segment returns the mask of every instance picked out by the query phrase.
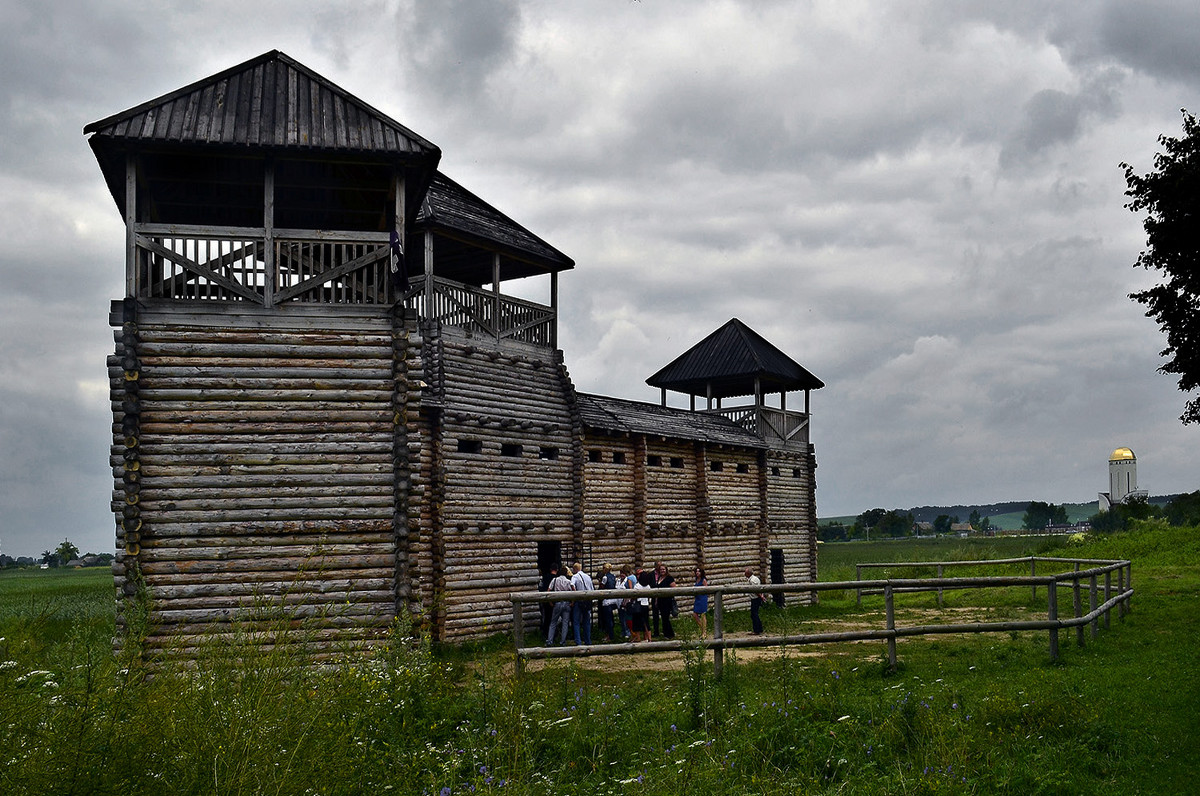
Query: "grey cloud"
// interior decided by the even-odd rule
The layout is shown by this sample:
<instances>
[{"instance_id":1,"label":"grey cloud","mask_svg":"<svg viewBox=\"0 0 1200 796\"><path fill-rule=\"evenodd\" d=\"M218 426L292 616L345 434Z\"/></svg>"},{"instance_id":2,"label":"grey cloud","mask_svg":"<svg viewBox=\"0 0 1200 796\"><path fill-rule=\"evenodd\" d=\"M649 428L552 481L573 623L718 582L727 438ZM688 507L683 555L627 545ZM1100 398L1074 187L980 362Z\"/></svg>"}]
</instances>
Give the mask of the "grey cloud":
<instances>
[{"instance_id":1,"label":"grey cloud","mask_svg":"<svg viewBox=\"0 0 1200 796\"><path fill-rule=\"evenodd\" d=\"M474 102L486 96L491 74L513 56L516 37L521 19L521 5L514 0L480 3L465 0L437 3L416 0L398 12L397 17L405 36L396 48L409 65L409 74L430 93L449 98L455 103Z\"/></svg>"},{"instance_id":2,"label":"grey cloud","mask_svg":"<svg viewBox=\"0 0 1200 796\"><path fill-rule=\"evenodd\" d=\"M1079 93L1071 94L1055 89L1044 89L1036 93L1026 102L1020 123L1010 135L999 155L1000 167L1005 171L1036 168L1045 153L1055 147L1075 141L1082 135L1087 124L1094 119L1110 119L1116 114L1118 105L1113 84L1120 80L1116 74L1110 71L1088 84Z\"/></svg>"}]
</instances>

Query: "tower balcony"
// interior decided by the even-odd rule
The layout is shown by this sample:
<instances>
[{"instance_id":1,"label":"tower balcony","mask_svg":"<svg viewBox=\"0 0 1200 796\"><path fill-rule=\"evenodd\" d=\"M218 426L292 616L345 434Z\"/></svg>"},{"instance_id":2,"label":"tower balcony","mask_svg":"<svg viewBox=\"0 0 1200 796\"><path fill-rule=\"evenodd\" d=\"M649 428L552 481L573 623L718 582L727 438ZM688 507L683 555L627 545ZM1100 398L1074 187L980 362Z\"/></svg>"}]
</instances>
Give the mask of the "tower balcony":
<instances>
[{"instance_id":1,"label":"tower balcony","mask_svg":"<svg viewBox=\"0 0 1200 796\"><path fill-rule=\"evenodd\" d=\"M738 425L768 442L806 446L809 441L809 427L810 415L806 412L800 412L771 407L759 404L701 410L726 417Z\"/></svg>"},{"instance_id":2,"label":"tower balcony","mask_svg":"<svg viewBox=\"0 0 1200 796\"><path fill-rule=\"evenodd\" d=\"M556 307L502 294L494 284L489 290L436 275L419 274L409 279L405 290L397 262L395 272L388 233L276 229L272 235L264 228L136 224L133 236L134 252L130 294L140 298L248 302L270 308L293 302L334 304L391 305L400 302L423 318L463 330L469 335L502 340L513 340L543 347L556 347Z\"/></svg>"}]
</instances>

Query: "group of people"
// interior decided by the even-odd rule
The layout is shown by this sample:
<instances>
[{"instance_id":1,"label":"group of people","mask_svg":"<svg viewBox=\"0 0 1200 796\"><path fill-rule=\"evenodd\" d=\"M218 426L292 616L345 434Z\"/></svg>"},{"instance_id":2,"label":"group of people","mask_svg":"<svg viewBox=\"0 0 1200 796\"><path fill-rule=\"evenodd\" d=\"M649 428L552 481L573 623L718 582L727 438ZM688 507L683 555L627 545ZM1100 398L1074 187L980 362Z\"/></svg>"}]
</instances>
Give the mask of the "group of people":
<instances>
[{"instance_id":1,"label":"group of people","mask_svg":"<svg viewBox=\"0 0 1200 796\"><path fill-rule=\"evenodd\" d=\"M598 613L600 630L610 643L619 639L629 642L651 641L654 636L672 640L675 636L673 621L680 615L677 600L673 595L653 595L652 590L681 586L665 564L657 561L651 570L624 564L615 575L610 564L605 563L593 579L576 561L568 571L561 563L552 567L542 576L541 591L551 592L607 590L630 592L600 599ZM591 645L593 604L591 600L561 600L542 604L542 634L547 646L567 644L568 633L573 633L575 645ZM707 637L708 594L694 595L691 614L700 638ZM759 612L764 596L756 593L751 599L751 617L754 634L763 633ZM695 567L691 586L702 587L710 585L702 567ZM750 567L745 570L748 585L759 585L760 581Z\"/></svg>"}]
</instances>

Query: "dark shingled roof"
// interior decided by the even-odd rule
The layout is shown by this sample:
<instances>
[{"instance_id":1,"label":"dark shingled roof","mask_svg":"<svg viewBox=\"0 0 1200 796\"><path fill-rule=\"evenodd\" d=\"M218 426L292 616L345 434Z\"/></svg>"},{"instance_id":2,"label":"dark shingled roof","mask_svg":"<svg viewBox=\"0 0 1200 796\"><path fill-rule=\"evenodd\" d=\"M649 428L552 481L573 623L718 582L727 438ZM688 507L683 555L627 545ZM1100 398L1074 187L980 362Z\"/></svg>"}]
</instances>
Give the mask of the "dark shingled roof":
<instances>
[{"instance_id":1,"label":"dark shingled roof","mask_svg":"<svg viewBox=\"0 0 1200 796\"><path fill-rule=\"evenodd\" d=\"M824 386L823 382L735 317L649 378L646 382L652 386L705 397L711 384L712 396L722 398L737 396L754 395L756 377L762 392L818 389Z\"/></svg>"},{"instance_id":2,"label":"dark shingled roof","mask_svg":"<svg viewBox=\"0 0 1200 796\"><path fill-rule=\"evenodd\" d=\"M435 145L283 53L274 50L125 111L87 125L83 132L94 133L98 141L219 145L261 148L368 153L390 159L438 159L441 153Z\"/></svg>"},{"instance_id":3,"label":"dark shingled roof","mask_svg":"<svg viewBox=\"0 0 1200 796\"><path fill-rule=\"evenodd\" d=\"M448 242L434 246L439 259L437 272L454 277L451 270L486 274L486 279L490 281L491 257L486 251L499 250L502 254L502 279L509 279L549 272L556 272L574 268L573 260L439 171L434 177L420 210L417 221L419 227L426 226L462 245L456 248ZM467 277L460 281L473 281Z\"/></svg>"},{"instance_id":4,"label":"dark shingled roof","mask_svg":"<svg viewBox=\"0 0 1200 796\"><path fill-rule=\"evenodd\" d=\"M741 427L725 416L704 412L696 412L653 404L577 392L578 408L583 425L588 428L605 431L656 435L669 438L753 448L766 448L764 441L755 434Z\"/></svg>"}]
</instances>

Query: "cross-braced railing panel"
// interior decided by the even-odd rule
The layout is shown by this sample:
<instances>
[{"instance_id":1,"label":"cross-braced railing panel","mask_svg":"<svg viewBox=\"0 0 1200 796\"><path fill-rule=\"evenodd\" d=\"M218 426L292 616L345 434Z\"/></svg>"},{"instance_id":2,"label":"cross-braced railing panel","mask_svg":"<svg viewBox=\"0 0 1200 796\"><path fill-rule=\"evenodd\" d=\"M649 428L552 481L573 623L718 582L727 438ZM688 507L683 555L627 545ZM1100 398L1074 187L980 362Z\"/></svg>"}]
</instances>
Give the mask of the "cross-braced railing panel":
<instances>
[{"instance_id":1,"label":"cross-braced railing panel","mask_svg":"<svg viewBox=\"0 0 1200 796\"><path fill-rule=\"evenodd\" d=\"M463 328L474 334L501 339L510 339L546 347L552 347L555 313L551 307L440 278L434 277L432 288L428 290L425 276L417 276L412 282L409 290L405 295L405 305L423 317L436 320L445 326Z\"/></svg>"},{"instance_id":2,"label":"cross-braced railing panel","mask_svg":"<svg viewBox=\"0 0 1200 796\"><path fill-rule=\"evenodd\" d=\"M276 281L275 304L287 301L334 304L390 304L391 275L389 251L387 242L277 239L275 243Z\"/></svg>"},{"instance_id":3,"label":"cross-braced railing panel","mask_svg":"<svg viewBox=\"0 0 1200 796\"><path fill-rule=\"evenodd\" d=\"M273 305L289 302L340 304L389 304L393 301L390 251L386 235L374 233L323 233L277 235L270 239L253 229L231 228L204 231L145 225L135 234L134 275L138 297L225 301L244 301Z\"/></svg>"},{"instance_id":4,"label":"cross-braced railing panel","mask_svg":"<svg viewBox=\"0 0 1200 796\"><path fill-rule=\"evenodd\" d=\"M263 256L265 246L262 238L154 234L137 234L136 266L137 292L140 297L230 301L252 301L262 304L266 273Z\"/></svg>"}]
</instances>

